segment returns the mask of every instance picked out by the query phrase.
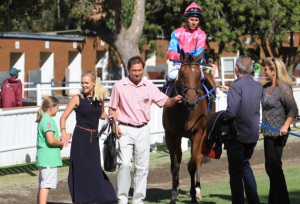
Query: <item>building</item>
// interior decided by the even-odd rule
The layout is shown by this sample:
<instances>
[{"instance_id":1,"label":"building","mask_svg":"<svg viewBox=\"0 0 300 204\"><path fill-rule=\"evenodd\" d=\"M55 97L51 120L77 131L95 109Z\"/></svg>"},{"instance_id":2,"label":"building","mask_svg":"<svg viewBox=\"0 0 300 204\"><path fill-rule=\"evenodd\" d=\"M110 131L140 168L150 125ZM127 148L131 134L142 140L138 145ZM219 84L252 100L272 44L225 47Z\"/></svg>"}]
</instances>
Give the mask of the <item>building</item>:
<instances>
[{"instance_id":1,"label":"building","mask_svg":"<svg viewBox=\"0 0 300 204\"><path fill-rule=\"evenodd\" d=\"M5 78L9 77L8 72L11 67L15 67L22 70L18 77L24 82L36 83L43 82L43 87L50 87L54 85L58 87L65 86L70 87L77 86L81 79L81 73L85 71L95 71L102 80L109 80L118 79L124 75L120 60L117 54L112 52L107 44L98 38L90 37L85 37L78 35L78 31L69 32L56 32L52 34L0 34L0 84ZM171 66L166 57L166 52L168 44L168 40L159 39L156 41L157 51L161 54L156 56L154 55L151 63L146 61L146 66L148 66L148 76L152 79L164 79L169 66ZM229 53L223 52L219 60L214 61L222 71L221 77L234 77L234 66L238 53ZM252 55L262 59L266 57L262 46L254 47L251 43L251 35L242 36L240 41L245 41ZM299 32L294 34L293 39L294 46L290 48L289 44L283 44L283 48L279 51L282 56L287 56L291 52L296 52L299 42ZM207 53L216 58L219 48L217 42L210 42L211 53ZM149 54L150 48L145 46L144 51L141 55L144 61ZM56 95L73 95L72 90L68 91L56 91ZM50 95L50 91L44 91L43 94ZM30 97L30 93L25 93L24 97ZM28 86L34 87L34 84ZM259 41L255 42L259 45ZM72 83L77 81L77 84Z\"/></svg>"}]
</instances>

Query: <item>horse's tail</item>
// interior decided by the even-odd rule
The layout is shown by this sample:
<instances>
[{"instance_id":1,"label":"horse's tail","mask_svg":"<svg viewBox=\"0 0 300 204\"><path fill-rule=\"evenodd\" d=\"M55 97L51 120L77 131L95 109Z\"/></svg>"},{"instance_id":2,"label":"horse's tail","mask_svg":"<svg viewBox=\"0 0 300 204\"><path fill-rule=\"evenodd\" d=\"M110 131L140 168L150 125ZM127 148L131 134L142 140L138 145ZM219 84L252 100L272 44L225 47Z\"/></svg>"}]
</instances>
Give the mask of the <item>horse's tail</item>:
<instances>
[{"instance_id":1,"label":"horse's tail","mask_svg":"<svg viewBox=\"0 0 300 204\"><path fill-rule=\"evenodd\" d=\"M203 163L206 164L211 162L211 158L207 156L204 156Z\"/></svg>"}]
</instances>

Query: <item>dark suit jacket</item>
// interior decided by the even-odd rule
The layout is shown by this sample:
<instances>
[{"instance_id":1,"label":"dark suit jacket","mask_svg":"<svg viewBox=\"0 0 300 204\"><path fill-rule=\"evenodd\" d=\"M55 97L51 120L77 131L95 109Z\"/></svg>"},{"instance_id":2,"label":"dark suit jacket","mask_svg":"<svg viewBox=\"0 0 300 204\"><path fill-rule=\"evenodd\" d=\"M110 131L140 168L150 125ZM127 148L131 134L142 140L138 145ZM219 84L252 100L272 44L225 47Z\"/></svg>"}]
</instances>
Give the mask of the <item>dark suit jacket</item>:
<instances>
[{"instance_id":1,"label":"dark suit jacket","mask_svg":"<svg viewBox=\"0 0 300 204\"><path fill-rule=\"evenodd\" d=\"M259 136L260 109L260 104L262 99L263 93L263 89L262 85L258 82L253 80L252 76L242 76L235 80L233 84L229 88L227 100L227 110L221 115L225 119L232 119L235 121L237 129L237 140L243 143L257 143Z\"/></svg>"}]
</instances>

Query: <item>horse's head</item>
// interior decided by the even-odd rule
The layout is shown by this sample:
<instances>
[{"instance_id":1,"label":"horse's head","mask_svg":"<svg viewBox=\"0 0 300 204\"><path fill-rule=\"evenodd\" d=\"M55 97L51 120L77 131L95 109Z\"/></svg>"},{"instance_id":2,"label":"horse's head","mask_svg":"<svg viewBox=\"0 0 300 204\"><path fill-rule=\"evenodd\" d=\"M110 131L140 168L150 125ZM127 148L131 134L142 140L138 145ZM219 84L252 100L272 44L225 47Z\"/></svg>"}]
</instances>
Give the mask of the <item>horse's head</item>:
<instances>
[{"instance_id":1,"label":"horse's head","mask_svg":"<svg viewBox=\"0 0 300 204\"><path fill-rule=\"evenodd\" d=\"M177 92L182 95L184 103L188 109L192 110L196 110L195 109L199 101L200 93L201 68L199 64L203 54L200 54L197 58L192 55L187 54L186 55L182 49L180 54L181 62L181 67L179 71L178 78L176 83L176 87L181 91Z\"/></svg>"}]
</instances>

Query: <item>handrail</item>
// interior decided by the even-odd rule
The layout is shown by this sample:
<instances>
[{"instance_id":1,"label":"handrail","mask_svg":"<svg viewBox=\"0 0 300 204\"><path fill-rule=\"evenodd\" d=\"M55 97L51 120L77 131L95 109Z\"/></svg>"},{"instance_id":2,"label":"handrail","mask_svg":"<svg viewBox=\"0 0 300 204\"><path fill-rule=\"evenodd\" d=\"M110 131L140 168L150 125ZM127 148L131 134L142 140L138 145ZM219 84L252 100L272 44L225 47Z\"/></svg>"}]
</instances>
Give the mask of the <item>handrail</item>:
<instances>
[{"instance_id":1,"label":"handrail","mask_svg":"<svg viewBox=\"0 0 300 204\"><path fill-rule=\"evenodd\" d=\"M46 91L67 90L80 90L81 88L81 86L68 87L42 87L42 85L49 84L53 85L54 84L74 84L78 83L80 86L80 82L55 82L57 83L49 82L40 83L30 82L26 82L22 84L24 85L22 86L31 85L36 85L36 88L23 88L23 91L35 91L37 92L36 96L37 106L40 106L42 102L42 91ZM111 90L115 82L119 81L117 80L105 80L100 82L102 83L104 87ZM156 87L162 87L164 82L164 80L150 80L158 86Z\"/></svg>"}]
</instances>

